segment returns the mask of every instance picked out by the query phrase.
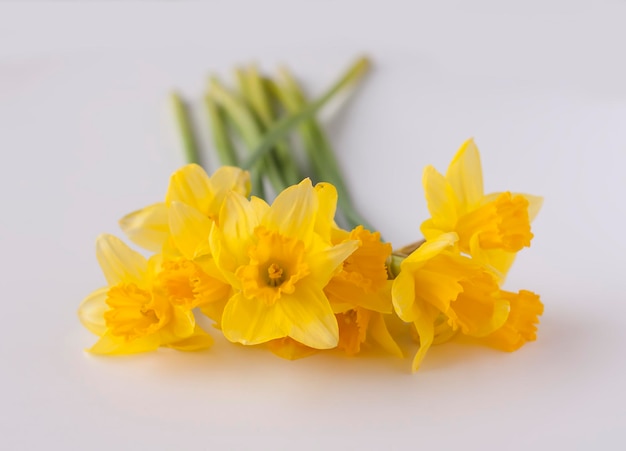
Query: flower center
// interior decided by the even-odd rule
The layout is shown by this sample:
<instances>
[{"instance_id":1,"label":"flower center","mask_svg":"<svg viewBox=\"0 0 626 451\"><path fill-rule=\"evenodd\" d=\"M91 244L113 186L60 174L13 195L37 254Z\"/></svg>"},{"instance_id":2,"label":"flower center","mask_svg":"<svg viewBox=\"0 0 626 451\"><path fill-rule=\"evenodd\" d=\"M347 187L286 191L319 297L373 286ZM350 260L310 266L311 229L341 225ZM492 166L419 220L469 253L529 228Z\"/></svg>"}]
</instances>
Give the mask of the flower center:
<instances>
[{"instance_id":1,"label":"flower center","mask_svg":"<svg viewBox=\"0 0 626 451\"><path fill-rule=\"evenodd\" d=\"M157 278L162 293L172 304L186 308L191 309L204 304L224 299L228 297L231 288L226 284L205 273L197 263L183 259L168 261L163 262L162 269Z\"/></svg>"},{"instance_id":2,"label":"flower center","mask_svg":"<svg viewBox=\"0 0 626 451\"><path fill-rule=\"evenodd\" d=\"M275 287L279 286L283 283L285 279L283 270L280 266L273 262L268 268L268 285Z\"/></svg>"},{"instance_id":3,"label":"flower center","mask_svg":"<svg viewBox=\"0 0 626 451\"><path fill-rule=\"evenodd\" d=\"M249 264L239 267L236 272L236 276L241 280L243 294L250 299L259 299L270 305L277 301L283 294L293 294L297 282L309 274L309 268L305 261L305 253L304 244L299 240L283 236L275 232L271 232L260 226L255 232L258 243L249 250Z\"/></svg>"},{"instance_id":4,"label":"flower center","mask_svg":"<svg viewBox=\"0 0 626 451\"><path fill-rule=\"evenodd\" d=\"M169 312L161 308L153 298L152 293L142 289L133 284L120 284L109 289L106 301L109 308L104 314L106 325L112 335L131 340L148 335L157 331L167 322Z\"/></svg>"}]
</instances>

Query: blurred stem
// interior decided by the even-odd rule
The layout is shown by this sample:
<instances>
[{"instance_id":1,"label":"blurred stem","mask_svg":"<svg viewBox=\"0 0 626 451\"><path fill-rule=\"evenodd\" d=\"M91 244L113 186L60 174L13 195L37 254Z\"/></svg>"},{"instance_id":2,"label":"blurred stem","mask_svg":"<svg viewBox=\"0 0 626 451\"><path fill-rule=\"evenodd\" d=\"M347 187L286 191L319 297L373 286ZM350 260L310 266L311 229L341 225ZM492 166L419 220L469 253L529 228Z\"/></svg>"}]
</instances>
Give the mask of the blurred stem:
<instances>
[{"instance_id":1,"label":"blurred stem","mask_svg":"<svg viewBox=\"0 0 626 451\"><path fill-rule=\"evenodd\" d=\"M170 95L170 99L171 107L173 111L176 123L178 135L181 142L187 163L192 164L190 163L200 164L200 160L197 146L197 142L194 135L189 112L189 108L179 95L179 94L173 91Z\"/></svg>"},{"instance_id":2,"label":"blurred stem","mask_svg":"<svg viewBox=\"0 0 626 451\"><path fill-rule=\"evenodd\" d=\"M344 217L345 224L350 230L360 224L369 229L374 230L356 211L351 200L334 152L326 135L313 116L302 123L299 128L303 143L314 172L319 181L331 182L336 187L338 194L338 206ZM303 109L307 104L306 96L294 78L286 68L282 68L279 73L281 85L274 87L275 92L288 111L293 113Z\"/></svg>"},{"instance_id":3,"label":"blurred stem","mask_svg":"<svg viewBox=\"0 0 626 451\"><path fill-rule=\"evenodd\" d=\"M345 89L352 87L363 77L369 67L369 61L365 58L359 58L349 69L327 92L313 102L306 105L303 109L296 113L290 115L277 122L265 135L260 143L255 149L251 157L241 165L245 169L249 169L255 166L259 160L265 156L272 148L276 142L284 138L292 129L303 121L311 118L332 98L338 93Z\"/></svg>"},{"instance_id":4,"label":"blurred stem","mask_svg":"<svg viewBox=\"0 0 626 451\"><path fill-rule=\"evenodd\" d=\"M276 122L276 115L272 103L271 94L268 86L266 82L260 75L256 66L251 66L246 70L241 70L237 71L237 77L239 81L241 91L245 94L246 99L257 116L266 133ZM287 186L297 184L302 178L293 158L292 159L293 150L289 148L288 144L286 140L280 140L276 142L272 153L275 157Z\"/></svg>"},{"instance_id":5,"label":"blurred stem","mask_svg":"<svg viewBox=\"0 0 626 451\"><path fill-rule=\"evenodd\" d=\"M223 111L209 95L204 97L204 105L210 122L210 126L215 147L220 163L223 165L238 166L238 161L235 148L229 135L226 122L224 116Z\"/></svg>"},{"instance_id":6,"label":"blurred stem","mask_svg":"<svg viewBox=\"0 0 626 451\"><path fill-rule=\"evenodd\" d=\"M263 139L263 132L252 113L243 101L223 87L216 78L211 78L209 87L211 88L207 95L216 103L222 107L240 134L245 145L251 150L257 148ZM276 192L280 192L286 185L286 183L282 176L279 165L272 159L276 158L271 154L267 155L263 155L264 159L261 163L258 168L244 167L244 169L250 169L253 177L253 179L255 171L267 176ZM260 193L254 193L260 196Z\"/></svg>"}]
</instances>

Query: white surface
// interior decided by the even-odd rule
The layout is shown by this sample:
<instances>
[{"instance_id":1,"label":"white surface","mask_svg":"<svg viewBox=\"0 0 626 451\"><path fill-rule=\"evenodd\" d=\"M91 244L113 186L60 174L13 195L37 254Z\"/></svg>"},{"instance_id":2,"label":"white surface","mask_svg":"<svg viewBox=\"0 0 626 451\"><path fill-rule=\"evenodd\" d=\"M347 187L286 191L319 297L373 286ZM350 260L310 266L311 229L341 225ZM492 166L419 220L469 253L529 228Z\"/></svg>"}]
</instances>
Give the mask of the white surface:
<instances>
[{"instance_id":1,"label":"white surface","mask_svg":"<svg viewBox=\"0 0 626 451\"><path fill-rule=\"evenodd\" d=\"M389 1L373 5L354 2L227 2L208 4L0 5L0 199L3 211L0 226L0 315L0 436L4 449L208 449L211 444L229 448L327 448L502 449L623 449L626 399L624 255L626 82L624 2L540 2L509 8L497 2L426 2L412 5ZM161 109L168 89L175 87L198 99L207 73L214 71L227 77L234 64L258 61L266 71L285 61L315 93L319 93L358 53L370 54L376 66L356 97L327 125L359 208L397 246L415 240L426 213L420 181L423 166L430 163L443 170L463 140L473 135L482 153L487 191L508 189L545 195L545 206L534 226L533 248L522 253L506 285L513 290L524 288L539 292L546 307L537 341L512 354L455 345L432 348L419 374L409 375L410 360L368 357L348 359L326 354L290 363L259 349L244 349L219 340L210 352L198 354L163 352L127 358L94 358L82 352L95 340L78 322L75 311L82 297L104 282L94 257L93 240L99 232L120 233L115 222L122 214L163 198L168 176L182 161L172 144Z\"/></svg>"}]
</instances>

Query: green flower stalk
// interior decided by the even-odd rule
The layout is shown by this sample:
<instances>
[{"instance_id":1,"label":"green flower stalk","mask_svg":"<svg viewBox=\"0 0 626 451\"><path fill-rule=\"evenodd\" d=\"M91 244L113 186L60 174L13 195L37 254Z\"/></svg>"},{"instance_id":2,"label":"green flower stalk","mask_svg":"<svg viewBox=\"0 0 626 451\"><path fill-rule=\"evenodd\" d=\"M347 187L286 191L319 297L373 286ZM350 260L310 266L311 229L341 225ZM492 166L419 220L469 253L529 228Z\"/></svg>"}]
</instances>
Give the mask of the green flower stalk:
<instances>
[{"instance_id":1,"label":"green flower stalk","mask_svg":"<svg viewBox=\"0 0 626 451\"><path fill-rule=\"evenodd\" d=\"M255 149L262 142L264 134L254 115L241 98L228 90L215 78L211 78L209 84L209 91L207 96L213 99L216 103L222 107L230 121L239 133L245 145L249 149ZM265 155L259 167L251 172L259 171L267 176L276 192L280 192L287 184L283 173L274 153L270 153ZM260 193L254 193L256 196Z\"/></svg>"},{"instance_id":2,"label":"green flower stalk","mask_svg":"<svg viewBox=\"0 0 626 451\"><path fill-rule=\"evenodd\" d=\"M171 106L177 126L177 130L183 149L187 163L193 163L200 164L200 161L196 138L195 138L191 121L188 107L178 94L179 93L173 92L170 95L170 100Z\"/></svg>"}]
</instances>

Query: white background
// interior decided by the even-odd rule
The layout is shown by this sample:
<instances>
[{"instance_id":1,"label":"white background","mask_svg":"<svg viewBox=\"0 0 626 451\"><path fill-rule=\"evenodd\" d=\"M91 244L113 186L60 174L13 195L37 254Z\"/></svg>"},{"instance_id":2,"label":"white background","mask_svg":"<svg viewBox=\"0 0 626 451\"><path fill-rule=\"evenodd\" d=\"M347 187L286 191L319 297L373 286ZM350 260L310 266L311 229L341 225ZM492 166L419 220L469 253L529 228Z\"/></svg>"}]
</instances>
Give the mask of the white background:
<instances>
[{"instance_id":1,"label":"white background","mask_svg":"<svg viewBox=\"0 0 626 451\"><path fill-rule=\"evenodd\" d=\"M0 437L3 449L189 449L264 447L284 449L342 448L479 449L623 449L626 399L624 254L626 126L626 2L518 2L518 6L503 6L501 2L238 2L229 3L0 4ZM230 80L233 65L257 61L266 72L286 62L314 95L320 93L359 53L371 56L375 67L354 97L326 123L358 207L397 246L416 240L426 213L420 181L422 168L431 163L443 171L462 141L473 135L482 153L486 191L513 190L546 196L543 210L535 223L533 247L521 254L506 284L510 290L529 289L540 293L545 306L537 341L512 354L452 344L431 349L419 373L410 375L410 361L369 355L350 359L329 353L294 362L282 361L263 349L245 349L218 339L210 352L194 354L167 352L120 358L96 358L83 352L96 339L80 326L75 313L81 299L104 282L94 256L94 239L100 232L119 233L117 218L163 197L169 174L182 163L164 110L166 94L174 87L198 101L209 72Z\"/></svg>"}]
</instances>

